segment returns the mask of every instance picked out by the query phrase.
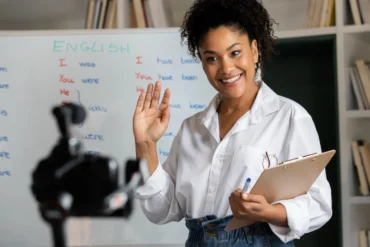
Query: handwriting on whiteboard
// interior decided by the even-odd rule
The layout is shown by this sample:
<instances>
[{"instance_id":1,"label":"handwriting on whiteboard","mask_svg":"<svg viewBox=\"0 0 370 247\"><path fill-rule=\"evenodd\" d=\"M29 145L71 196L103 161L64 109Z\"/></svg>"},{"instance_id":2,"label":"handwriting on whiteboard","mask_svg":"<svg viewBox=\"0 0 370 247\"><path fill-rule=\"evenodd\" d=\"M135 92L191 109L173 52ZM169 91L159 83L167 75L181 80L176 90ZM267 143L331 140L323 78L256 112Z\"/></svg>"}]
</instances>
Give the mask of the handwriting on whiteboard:
<instances>
[{"instance_id":1,"label":"handwriting on whiteboard","mask_svg":"<svg viewBox=\"0 0 370 247\"><path fill-rule=\"evenodd\" d=\"M193 80L197 80L199 78L197 76L189 75L182 74L182 80L193 81Z\"/></svg>"},{"instance_id":2,"label":"handwriting on whiteboard","mask_svg":"<svg viewBox=\"0 0 370 247\"><path fill-rule=\"evenodd\" d=\"M180 109L181 107L181 105L179 104L169 104L171 108Z\"/></svg>"},{"instance_id":3,"label":"handwriting on whiteboard","mask_svg":"<svg viewBox=\"0 0 370 247\"><path fill-rule=\"evenodd\" d=\"M183 64L198 64L201 62L192 58L180 57L180 63ZM174 60L172 59L157 57L156 56L156 60L158 64L162 64L169 65L174 64Z\"/></svg>"},{"instance_id":4,"label":"handwriting on whiteboard","mask_svg":"<svg viewBox=\"0 0 370 247\"><path fill-rule=\"evenodd\" d=\"M96 67L96 64L95 63L87 62L81 62L79 63L80 67L94 67L92 68Z\"/></svg>"},{"instance_id":5,"label":"handwriting on whiteboard","mask_svg":"<svg viewBox=\"0 0 370 247\"><path fill-rule=\"evenodd\" d=\"M192 104L190 101L189 103L189 107L192 109L202 109L206 108L206 105L204 104Z\"/></svg>"},{"instance_id":6,"label":"handwriting on whiteboard","mask_svg":"<svg viewBox=\"0 0 370 247\"><path fill-rule=\"evenodd\" d=\"M10 153L5 151L0 151L0 159L10 159Z\"/></svg>"},{"instance_id":7,"label":"handwriting on whiteboard","mask_svg":"<svg viewBox=\"0 0 370 247\"><path fill-rule=\"evenodd\" d=\"M167 151L163 151L160 147L159 149L159 153L162 157L163 156L167 157L169 154Z\"/></svg>"},{"instance_id":8,"label":"handwriting on whiteboard","mask_svg":"<svg viewBox=\"0 0 370 247\"><path fill-rule=\"evenodd\" d=\"M181 64L198 64L201 63L197 60L192 59L194 58L185 58L181 57Z\"/></svg>"},{"instance_id":9,"label":"handwriting on whiteboard","mask_svg":"<svg viewBox=\"0 0 370 247\"><path fill-rule=\"evenodd\" d=\"M9 89L9 84L0 84L0 89Z\"/></svg>"},{"instance_id":10,"label":"handwriting on whiteboard","mask_svg":"<svg viewBox=\"0 0 370 247\"><path fill-rule=\"evenodd\" d=\"M172 132L166 132L161 136L166 137L175 137L175 134Z\"/></svg>"},{"instance_id":11,"label":"handwriting on whiteboard","mask_svg":"<svg viewBox=\"0 0 370 247\"><path fill-rule=\"evenodd\" d=\"M162 81L164 81L173 80L173 76L171 75L164 75L158 74L158 79Z\"/></svg>"},{"instance_id":12,"label":"handwriting on whiteboard","mask_svg":"<svg viewBox=\"0 0 370 247\"><path fill-rule=\"evenodd\" d=\"M8 116L8 112L4 109L1 109L0 107L0 116L4 116L4 117Z\"/></svg>"},{"instance_id":13,"label":"handwriting on whiteboard","mask_svg":"<svg viewBox=\"0 0 370 247\"><path fill-rule=\"evenodd\" d=\"M146 90L142 87L138 86L136 86L136 90L137 92L144 93L145 91Z\"/></svg>"},{"instance_id":14,"label":"handwriting on whiteboard","mask_svg":"<svg viewBox=\"0 0 370 247\"><path fill-rule=\"evenodd\" d=\"M66 77L62 74L60 75L59 76L59 82L64 83L74 83L74 80L71 78Z\"/></svg>"},{"instance_id":15,"label":"handwriting on whiteboard","mask_svg":"<svg viewBox=\"0 0 370 247\"><path fill-rule=\"evenodd\" d=\"M9 142L9 138L6 136L0 136L0 142Z\"/></svg>"},{"instance_id":16,"label":"handwriting on whiteboard","mask_svg":"<svg viewBox=\"0 0 370 247\"><path fill-rule=\"evenodd\" d=\"M104 141L104 139L103 135L97 134L88 134L84 136L83 139L88 140Z\"/></svg>"},{"instance_id":17,"label":"handwriting on whiteboard","mask_svg":"<svg viewBox=\"0 0 370 247\"><path fill-rule=\"evenodd\" d=\"M137 73L136 71L135 75L136 73L136 79L147 80L151 80L153 79L149 76L143 74L139 72Z\"/></svg>"},{"instance_id":18,"label":"handwriting on whiteboard","mask_svg":"<svg viewBox=\"0 0 370 247\"><path fill-rule=\"evenodd\" d=\"M87 154L94 155L100 155L101 153L97 151L94 151L91 150L87 151Z\"/></svg>"},{"instance_id":19,"label":"handwriting on whiteboard","mask_svg":"<svg viewBox=\"0 0 370 247\"><path fill-rule=\"evenodd\" d=\"M81 83L86 84L99 84L99 79L97 78L84 78L80 80L83 82Z\"/></svg>"},{"instance_id":20,"label":"handwriting on whiteboard","mask_svg":"<svg viewBox=\"0 0 370 247\"><path fill-rule=\"evenodd\" d=\"M122 45L122 44L109 43L91 42L84 41L82 42L69 42L62 40L54 40L53 45L53 52L81 52L102 53L125 53L129 54L130 49L129 44Z\"/></svg>"},{"instance_id":21,"label":"handwriting on whiteboard","mask_svg":"<svg viewBox=\"0 0 370 247\"><path fill-rule=\"evenodd\" d=\"M8 170L4 171L0 170L0 176L11 176L11 175L10 171L6 171Z\"/></svg>"},{"instance_id":22,"label":"handwriting on whiteboard","mask_svg":"<svg viewBox=\"0 0 370 247\"><path fill-rule=\"evenodd\" d=\"M173 64L173 61L170 59L166 59L158 57L157 58L157 63L160 64Z\"/></svg>"},{"instance_id":23,"label":"handwriting on whiteboard","mask_svg":"<svg viewBox=\"0 0 370 247\"><path fill-rule=\"evenodd\" d=\"M88 107L89 111L96 112L104 112L104 113L108 112L107 108L106 108L103 106L93 105Z\"/></svg>"},{"instance_id":24,"label":"handwriting on whiteboard","mask_svg":"<svg viewBox=\"0 0 370 247\"><path fill-rule=\"evenodd\" d=\"M0 72L8 72L7 68L5 67L0 67Z\"/></svg>"}]
</instances>

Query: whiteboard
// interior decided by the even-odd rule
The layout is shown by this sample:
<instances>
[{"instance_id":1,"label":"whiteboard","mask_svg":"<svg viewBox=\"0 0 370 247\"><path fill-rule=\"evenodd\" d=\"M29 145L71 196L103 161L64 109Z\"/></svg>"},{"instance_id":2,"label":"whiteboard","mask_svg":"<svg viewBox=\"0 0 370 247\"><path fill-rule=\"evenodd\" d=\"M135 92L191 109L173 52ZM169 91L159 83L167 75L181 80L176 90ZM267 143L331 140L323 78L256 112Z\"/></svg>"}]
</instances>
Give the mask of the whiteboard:
<instances>
[{"instance_id":1,"label":"whiteboard","mask_svg":"<svg viewBox=\"0 0 370 247\"><path fill-rule=\"evenodd\" d=\"M132 131L132 117L139 92L145 88L149 82L162 81L163 89L167 87L171 89L171 119L165 135L160 139L158 147L159 157L162 162L166 159L172 142L183 120L206 107L216 92L209 84L200 64L189 56L185 46L181 46L178 29L129 29L124 31L113 30L85 31L52 31L0 32L0 210L0 246L14 247L27 246L51 246L52 241L49 225L42 220L30 190L31 172L41 158L47 156L59 137L56 121L51 114L52 107L64 101L82 104L88 111L88 116L84 124L76 127L88 151L113 156L122 164L128 159L135 157L134 141ZM73 246L92 245L184 244L188 233L184 221L171 223L161 226L150 223L142 213L139 203L136 201L132 217L127 222L123 219L69 218L67 225L67 234L68 244Z\"/></svg>"}]
</instances>

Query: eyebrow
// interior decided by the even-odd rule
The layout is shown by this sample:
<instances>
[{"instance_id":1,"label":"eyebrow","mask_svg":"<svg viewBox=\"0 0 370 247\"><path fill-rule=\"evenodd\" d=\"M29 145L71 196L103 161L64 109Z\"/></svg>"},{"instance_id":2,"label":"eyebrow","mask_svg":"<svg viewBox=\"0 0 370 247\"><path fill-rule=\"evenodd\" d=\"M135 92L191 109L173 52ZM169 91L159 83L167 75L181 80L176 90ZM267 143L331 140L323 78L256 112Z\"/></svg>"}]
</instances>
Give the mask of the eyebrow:
<instances>
[{"instance_id":1,"label":"eyebrow","mask_svg":"<svg viewBox=\"0 0 370 247\"><path fill-rule=\"evenodd\" d=\"M237 45L240 45L240 43L235 43L233 44L226 49L228 52L230 50ZM208 54L206 53L212 54L216 54L216 52L211 50L205 50L207 51L203 52L203 54Z\"/></svg>"}]
</instances>

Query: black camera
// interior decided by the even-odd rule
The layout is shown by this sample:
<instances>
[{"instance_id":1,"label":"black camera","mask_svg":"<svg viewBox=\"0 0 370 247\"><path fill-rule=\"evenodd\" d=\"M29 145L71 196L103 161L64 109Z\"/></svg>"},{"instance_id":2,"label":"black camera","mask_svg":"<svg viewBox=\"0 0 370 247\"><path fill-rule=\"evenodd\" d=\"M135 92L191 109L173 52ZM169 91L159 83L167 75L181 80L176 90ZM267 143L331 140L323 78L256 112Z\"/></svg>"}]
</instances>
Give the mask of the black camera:
<instances>
[{"instance_id":1,"label":"black camera","mask_svg":"<svg viewBox=\"0 0 370 247\"><path fill-rule=\"evenodd\" d=\"M145 179L149 176L147 166L144 160L140 160L136 159L127 161L124 170L120 169L119 163L113 158L94 154L85 153L83 145L78 139L71 134L71 124L80 124L84 121L86 114L85 109L73 103L69 103L60 106L54 107L52 112L57 121L61 135L57 144L52 149L50 155L39 162L36 168L32 173L32 179L31 190L33 195L37 201L42 218L51 225L55 247L65 247L64 226L64 222L68 216L83 217L120 217L127 218L131 215L133 208L133 201L135 189L144 183ZM124 181L120 185L119 178L121 174L124 175Z\"/></svg>"}]
</instances>

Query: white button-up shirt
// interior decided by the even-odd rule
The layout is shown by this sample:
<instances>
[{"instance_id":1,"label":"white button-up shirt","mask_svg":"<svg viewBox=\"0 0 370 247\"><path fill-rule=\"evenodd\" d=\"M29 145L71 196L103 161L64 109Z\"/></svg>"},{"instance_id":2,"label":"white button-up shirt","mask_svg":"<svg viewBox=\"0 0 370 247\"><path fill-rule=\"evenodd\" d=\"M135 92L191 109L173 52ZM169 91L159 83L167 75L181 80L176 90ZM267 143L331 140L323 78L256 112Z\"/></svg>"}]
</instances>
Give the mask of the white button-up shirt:
<instances>
[{"instance_id":1,"label":"white button-up shirt","mask_svg":"<svg viewBox=\"0 0 370 247\"><path fill-rule=\"evenodd\" d=\"M216 110L221 98L220 94L216 95L207 108L185 120L182 124L172 144L169 155L164 163L160 164L143 186L137 190L137 197L140 201L143 212L150 221L157 224L162 224L172 221L180 221L185 217L196 218L212 214L222 217L232 214L229 203L229 195L238 188L242 188L247 177L251 178L250 190L264 169L262 164L266 151L270 154L275 154L279 162L308 154L321 152L320 141L313 120L304 108L294 101L278 95L263 82L251 109L240 118L224 138L220 142L218 114ZM293 199L278 201L286 208L289 227L281 227L269 224L273 232L284 242L300 238L303 234L316 230L325 224L332 217L331 189L324 170L307 194L299 196ZM276 166L276 161L271 163Z\"/></svg>"}]
</instances>

